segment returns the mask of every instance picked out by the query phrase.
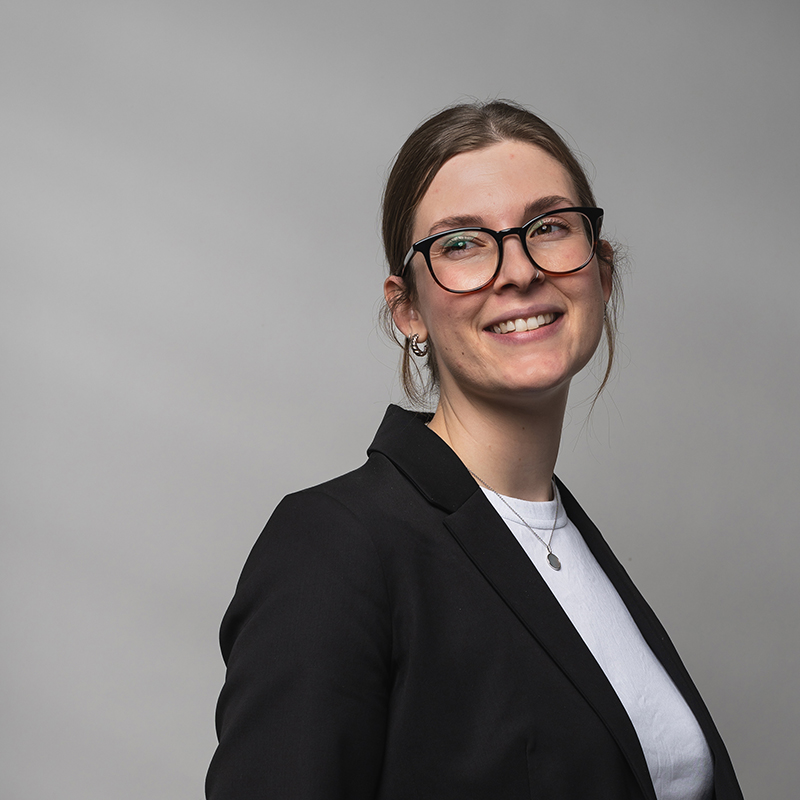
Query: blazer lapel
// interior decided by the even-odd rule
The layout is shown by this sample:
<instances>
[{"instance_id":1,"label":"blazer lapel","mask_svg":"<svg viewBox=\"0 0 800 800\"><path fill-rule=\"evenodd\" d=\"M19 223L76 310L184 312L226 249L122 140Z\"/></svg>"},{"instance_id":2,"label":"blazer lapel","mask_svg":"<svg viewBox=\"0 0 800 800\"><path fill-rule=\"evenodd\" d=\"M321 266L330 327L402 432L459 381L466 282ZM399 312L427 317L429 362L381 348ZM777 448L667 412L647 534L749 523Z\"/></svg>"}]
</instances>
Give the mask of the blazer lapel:
<instances>
[{"instance_id":1,"label":"blazer lapel","mask_svg":"<svg viewBox=\"0 0 800 800\"><path fill-rule=\"evenodd\" d=\"M625 710L602 670L565 613L513 535L479 489L454 513L445 519L445 524L468 556L530 633L561 669L606 725L627 759L646 797L656 800L648 768L636 732Z\"/></svg>"}]
</instances>

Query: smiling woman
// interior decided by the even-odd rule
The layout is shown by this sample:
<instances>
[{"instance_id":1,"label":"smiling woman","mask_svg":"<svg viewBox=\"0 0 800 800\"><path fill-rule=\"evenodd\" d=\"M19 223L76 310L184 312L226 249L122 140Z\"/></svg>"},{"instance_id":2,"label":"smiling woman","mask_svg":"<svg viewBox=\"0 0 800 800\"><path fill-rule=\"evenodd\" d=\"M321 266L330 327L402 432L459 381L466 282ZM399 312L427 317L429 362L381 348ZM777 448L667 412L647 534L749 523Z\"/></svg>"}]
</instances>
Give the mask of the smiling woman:
<instances>
[{"instance_id":1,"label":"smiling woman","mask_svg":"<svg viewBox=\"0 0 800 800\"><path fill-rule=\"evenodd\" d=\"M530 414L541 404L565 406L570 381L586 364L596 350L603 326L604 307L610 296L612 265L593 258L598 236L585 213L598 220L602 212L591 207L584 212L561 209L579 205L573 183L563 166L539 147L511 139L453 156L438 171L416 210L413 238L422 240L411 248L427 253L431 280L414 280L414 300L403 299L406 280L421 256L407 260L401 276L391 274L384 287L397 327L408 337L433 342L440 404L430 426L451 445L461 423L471 432L494 416L494 411L511 404ZM455 242L471 249L456 256L441 251ZM551 475L545 475L541 497L528 499L549 499ZM462 226L466 220L480 229L448 231L456 220ZM498 334L493 328L502 326L506 331ZM503 229L501 236L488 227ZM502 241L511 236L504 251Z\"/></svg>"},{"instance_id":2,"label":"smiling woman","mask_svg":"<svg viewBox=\"0 0 800 800\"><path fill-rule=\"evenodd\" d=\"M208 773L209 800L263 798L459 798L656 798L660 800L742 800L732 765L707 709L660 624L585 513L554 473L570 381L591 359L605 330L612 357L617 282L613 247L601 237L602 217L583 170L559 136L538 117L510 102L450 107L417 128L399 152L385 192L383 233L390 273L384 284L388 312L403 342L403 375L409 396L418 396L411 358L423 360L438 394L435 414L418 414L391 406L360 470L283 499L248 558L220 635L228 670L218 709L219 747Z\"/></svg>"}]
</instances>

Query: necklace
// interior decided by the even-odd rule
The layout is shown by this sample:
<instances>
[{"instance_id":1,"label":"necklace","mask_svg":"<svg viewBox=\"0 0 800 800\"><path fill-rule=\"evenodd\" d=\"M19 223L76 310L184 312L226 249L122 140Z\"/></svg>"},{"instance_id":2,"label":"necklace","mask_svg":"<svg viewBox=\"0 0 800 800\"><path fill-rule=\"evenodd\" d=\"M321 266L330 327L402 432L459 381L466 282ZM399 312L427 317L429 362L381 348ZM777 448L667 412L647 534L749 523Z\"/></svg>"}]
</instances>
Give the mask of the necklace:
<instances>
[{"instance_id":1,"label":"necklace","mask_svg":"<svg viewBox=\"0 0 800 800\"><path fill-rule=\"evenodd\" d=\"M553 483L553 492L556 499L556 509L550 534L548 541L545 541L534 529L505 499L501 494L472 471L468 470L473 477L481 484L495 494L498 498L522 523L533 535L548 551L547 560L550 567L558 572L561 568L561 563L559 559L551 549L551 545L560 508L560 497Z\"/></svg>"}]
</instances>

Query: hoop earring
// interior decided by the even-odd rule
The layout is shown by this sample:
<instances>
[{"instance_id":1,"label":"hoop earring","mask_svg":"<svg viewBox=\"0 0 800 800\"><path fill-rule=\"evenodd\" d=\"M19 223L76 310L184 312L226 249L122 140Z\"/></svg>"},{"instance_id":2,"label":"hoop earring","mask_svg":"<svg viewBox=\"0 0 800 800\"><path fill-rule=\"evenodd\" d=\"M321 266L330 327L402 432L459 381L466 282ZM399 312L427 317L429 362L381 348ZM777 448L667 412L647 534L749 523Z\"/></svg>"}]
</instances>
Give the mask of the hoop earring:
<instances>
[{"instance_id":1,"label":"hoop earring","mask_svg":"<svg viewBox=\"0 0 800 800\"><path fill-rule=\"evenodd\" d=\"M419 357L424 357L428 352L429 346L426 344L424 348L420 346L419 341L419 334L415 333L410 339L410 348L415 355Z\"/></svg>"}]
</instances>

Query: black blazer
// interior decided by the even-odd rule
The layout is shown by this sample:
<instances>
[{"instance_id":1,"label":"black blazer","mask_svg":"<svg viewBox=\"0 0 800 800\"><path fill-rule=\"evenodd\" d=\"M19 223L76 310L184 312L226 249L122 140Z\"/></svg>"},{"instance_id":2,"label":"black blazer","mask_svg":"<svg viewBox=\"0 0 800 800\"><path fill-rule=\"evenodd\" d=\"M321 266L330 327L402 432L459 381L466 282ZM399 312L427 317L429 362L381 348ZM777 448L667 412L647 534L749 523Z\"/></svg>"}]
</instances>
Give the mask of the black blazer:
<instances>
[{"instance_id":1,"label":"black blazer","mask_svg":"<svg viewBox=\"0 0 800 800\"><path fill-rule=\"evenodd\" d=\"M280 503L251 553L222 626L221 644L228 671L216 714L219 745L207 777L208 800L289 799L471 800L656 798L635 730L609 682L534 566L453 451L415 414L390 406L362 468L317 487L288 496ZM568 491L559 482L564 508L615 586L649 644L695 713L714 756L716 800L742 800L730 759L707 710L666 633L597 530Z\"/></svg>"}]
</instances>

